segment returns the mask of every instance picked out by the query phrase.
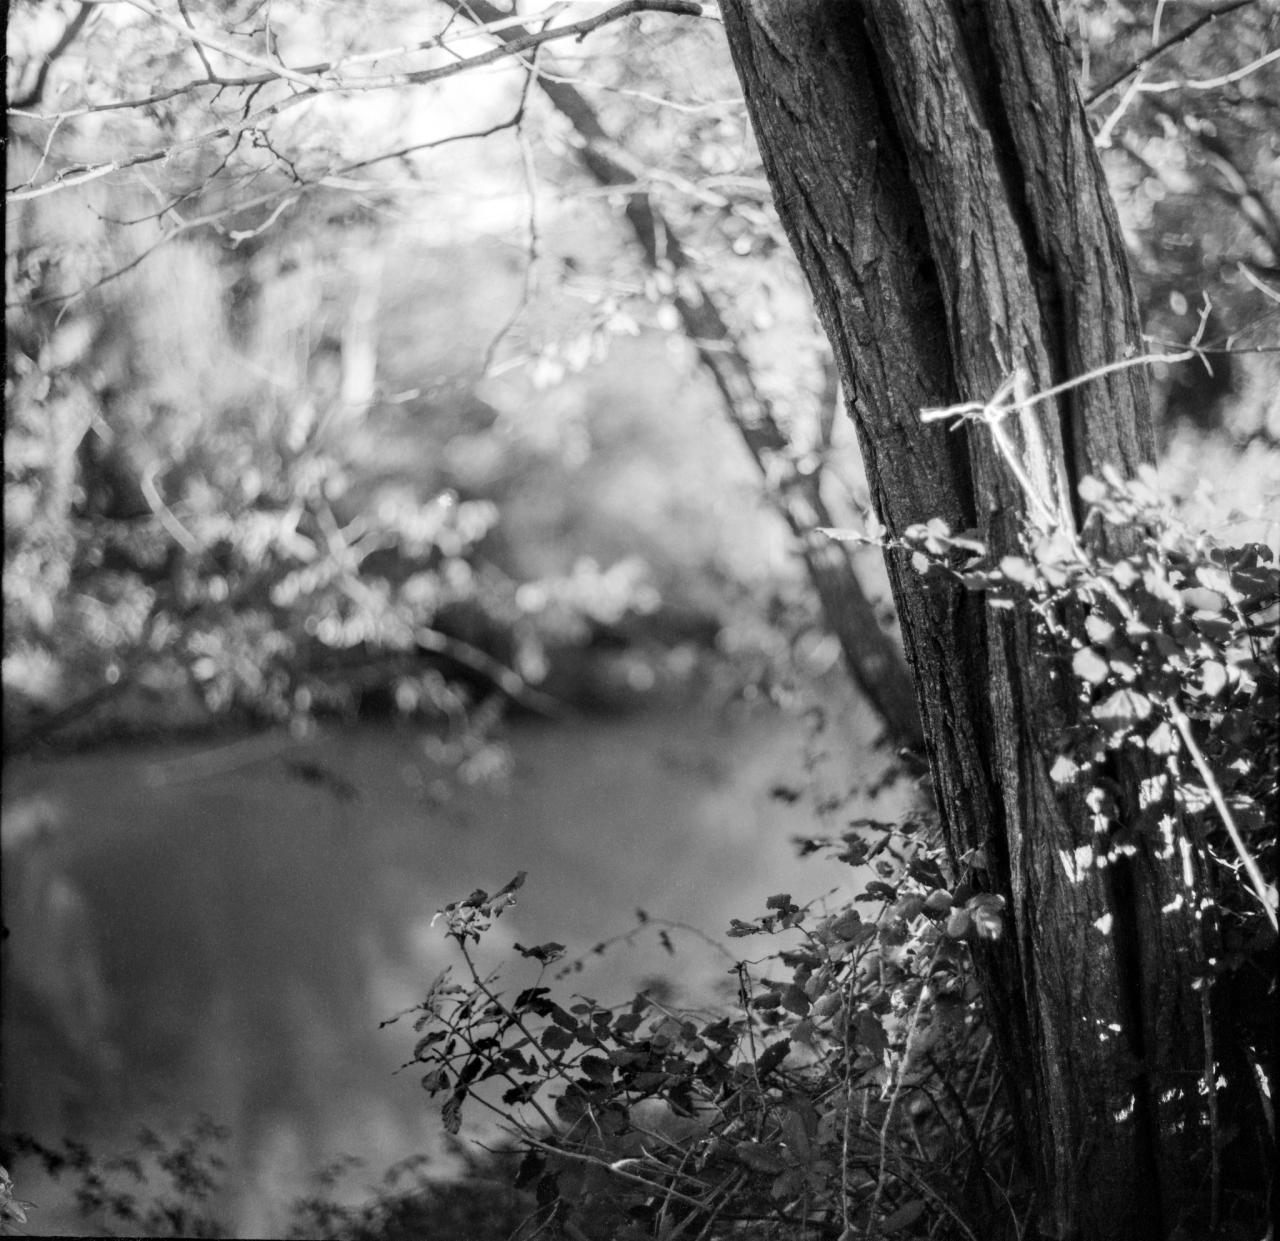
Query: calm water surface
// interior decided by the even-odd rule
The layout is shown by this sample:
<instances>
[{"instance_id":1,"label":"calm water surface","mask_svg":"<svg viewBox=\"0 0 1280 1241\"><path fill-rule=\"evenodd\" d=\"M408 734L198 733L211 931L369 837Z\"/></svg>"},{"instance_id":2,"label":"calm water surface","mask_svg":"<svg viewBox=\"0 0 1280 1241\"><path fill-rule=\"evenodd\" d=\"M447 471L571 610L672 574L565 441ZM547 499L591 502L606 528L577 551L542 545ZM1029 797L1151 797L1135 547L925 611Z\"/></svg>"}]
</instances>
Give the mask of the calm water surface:
<instances>
[{"instance_id":1,"label":"calm water surface","mask_svg":"<svg viewBox=\"0 0 1280 1241\"><path fill-rule=\"evenodd\" d=\"M720 935L731 917L761 912L765 896L783 889L807 898L853 877L795 859L790 836L821 829L805 799L791 806L769 793L776 784L803 785L805 757L828 750L816 778L833 792L874 774L869 725L849 712L815 744L806 721L763 710L666 707L622 719L517 724L512 736L514 771L502 787L464 788L446 796L412 732L369 726L300 744L268 735L224 745L169 745L10 765L5 774L5 838L4 1122L50 1141L65 1133L109 1150L125 1148L143 1122L172 1133L201 1111L232 1128L226 1213L245 1235L272 1235L310 1171L344 1152L358 1152L374 1169L430 1145L439 1127L414 1073L394 1074L414 1040L408 1027L377 1028L380 1019L414 1003L452 954L431 916L446 902L529 871L520 904L497 924L495 948L555 938L579 951L635 925L635 908ZM687 935L676 968L650 935L596 958L568 986L605 1001L623 999L644 979L671 974L706 994L725 978L726 959ZM18 1195L40 1202L31 1230L75 1232L74 1220L55 1190L27 1174ZM832 828L870 806L848 805Z\"/></svg>"}]
</instances>

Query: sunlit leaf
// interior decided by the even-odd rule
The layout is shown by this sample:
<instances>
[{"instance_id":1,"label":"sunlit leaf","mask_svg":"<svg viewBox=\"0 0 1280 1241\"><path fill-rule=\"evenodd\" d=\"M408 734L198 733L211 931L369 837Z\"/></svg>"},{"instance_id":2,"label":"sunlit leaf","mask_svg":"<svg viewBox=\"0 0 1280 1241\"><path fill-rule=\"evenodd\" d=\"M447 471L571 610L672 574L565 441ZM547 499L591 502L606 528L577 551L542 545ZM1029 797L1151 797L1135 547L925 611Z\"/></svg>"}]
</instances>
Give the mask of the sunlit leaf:
<instances>
[{"instance_id":1,"label":"sunlit leaf","mask_svg":"<svg viewBox=\"0 0 1280 1241\"><path fill-rule=\"evenodd\" d=\"M1108 662L1096 648L1091 646L1081 648L1074 656L1072 662L1073 672L1081 679L1096 685L1105 682L1109 674Z\"/></svg>"},{"instance_id":2,"label":"sunlit leaf","mask_svg":"<svg viewBox=\"0 0 1280 1241\"><path fill-rule=\"evenodd\" d=\"M1094 706L1091 712L1093 719L1110 732L1121 732L1131 728L1137 723L1149 717L1154 709L1149 698L1135 690L1123 689L1112 694Z\"/></svg>"}]
</instances>

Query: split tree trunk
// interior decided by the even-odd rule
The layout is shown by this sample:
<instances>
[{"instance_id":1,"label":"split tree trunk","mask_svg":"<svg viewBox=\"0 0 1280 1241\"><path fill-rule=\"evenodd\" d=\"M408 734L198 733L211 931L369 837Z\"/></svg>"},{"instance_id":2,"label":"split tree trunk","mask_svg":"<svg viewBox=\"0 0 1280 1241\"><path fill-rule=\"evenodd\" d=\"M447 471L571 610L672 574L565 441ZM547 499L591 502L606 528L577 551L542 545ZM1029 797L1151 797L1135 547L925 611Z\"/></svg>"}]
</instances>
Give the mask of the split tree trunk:
<instances>
[{"instance_id":1,"label":"split tree trunk","mask_svg":"<svg viewBox=\"0 0 1280 1241\"><path fill-rule=\"evenodd\" d=\"M873 499L890 533L939 516L955 530L976 529L998 555L1014 551L1028 503L984 430L921 423L921 408L989 398L1017 371L1038 391L1139 350L1142 345L1120 232L1076 91L1074 66L1057 19L1042 0L721 0L726 31L783 223L811 285L860 437ZM1205 1065L1185 914L1161 914L1178 881L1172 864L1145 847L1118 866L1070 878L1062 860L1093 840L1090 817L1078 794L1063 793L1048 777L1058 738L1079 714L1067 668L1038 640L1029 616L997 612L953 586L919 576L895 554L888 564L917 689L944 832L953 855L985 845L994 888L1008 900L1007 934L979 962L1012 1110L1038 1196L1039 1236L1082 1239L1164 1238L1195 1217L1207 1194L1191 1152L1206 1147L1196 1090ZM1078 480L1109 463L1126 476L1153 454L1145 376L1140 367L1112 374L1005 423L1039 492L1059 521L1074 521ZM1139 775L1121 759L1115 777L1130 792Z\"/></svg>"}]
</instances>

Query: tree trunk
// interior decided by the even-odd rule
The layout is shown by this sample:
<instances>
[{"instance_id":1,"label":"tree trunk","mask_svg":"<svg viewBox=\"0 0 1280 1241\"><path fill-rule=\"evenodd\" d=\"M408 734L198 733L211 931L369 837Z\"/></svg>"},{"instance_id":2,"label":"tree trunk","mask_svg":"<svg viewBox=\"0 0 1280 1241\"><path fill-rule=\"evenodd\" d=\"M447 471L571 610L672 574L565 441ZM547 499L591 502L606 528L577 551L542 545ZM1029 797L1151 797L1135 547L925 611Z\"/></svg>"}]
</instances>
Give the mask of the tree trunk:
<instances>
[{"instance_id":1,"label":"tree trunk","mask_svg":"<svg viewBox=\"0 0 1280 1241\"><path fill-rule=\"evenodd\" d=\"M557 76L538 76L537 85L572 128L580 144L580 159L599 185L626 188L626 218L651 270L666 270L678 277L672 299L686 334L721 395L728 416L763 477L768 496L795 538L830 631L838 639L848 670L896 744L918 752L924 741L909 672L894 640L881 629L873 604L862 589L848 548L817 533L821 528L835 526L822 495L819 475L801 471L789 454L790 444L767 397L759 389L740 340L727 323L712 292L700 281L676 230L643 187L648 171L615 142L603 127L594 108L577 88ZM446 0L479 23L497 23L507 15L487 0ZM494 38L508 44L528 35L526 27L507 24L494 32Z\"/></svg>"},{"instance_id":2,"label":"tree trunk","mask_svg":"<svg viewBox=\"0 0 1280 1241\"><path fill-rule=\"evenodd\" d=\"M891 535L938 516L957 531L975 529L997 554L1014 553L1029 504L985 429L921 423L922 408L990 398L1015 373L1035 392L1132 354L1142 347L1120 232L1076 91L1074 66L1057 20L1043 0L722 0L726 30L782 221L810 282L860 437L873 498ZM1196 1088L1204 1072L1200 1006L1191 986L1193 936L1185 911L1161 914L1179 885L1173 862L1145 843L1117 865L1079 873L1066 864L1095 839L1081 795L1060 789L1049 777L1058 738L1079 716L1069 672L1022 612L998 612L955 586L919 575L898 553L888 563L924 722L939 811L952 857L984 845L993 888L1008 900L1007 933L978 959L1026 1170L1036 1186L1040 1236L1064 1238L1166 1238L1179 1223L1194 1228L1207 1174L1190 1156L1207 1148ZM1003 423L1054 521L1077 521L1077 482L1107 464L1128 476L1153 453L1145 373L1133 367L1086 384ZM1122 756L1111 773L1127 806L1142 772Z\"/></svg>"}]
</instances>

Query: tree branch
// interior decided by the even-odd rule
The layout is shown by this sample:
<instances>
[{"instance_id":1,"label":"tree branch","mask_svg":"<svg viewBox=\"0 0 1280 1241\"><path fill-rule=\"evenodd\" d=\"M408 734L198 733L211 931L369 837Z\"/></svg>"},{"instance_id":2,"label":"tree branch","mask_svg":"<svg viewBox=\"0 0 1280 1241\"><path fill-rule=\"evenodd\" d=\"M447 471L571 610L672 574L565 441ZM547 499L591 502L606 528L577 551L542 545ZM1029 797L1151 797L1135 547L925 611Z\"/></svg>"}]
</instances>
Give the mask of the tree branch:
<instances>
[{"instance_id":1,"label":"tree branch","mask_svg":"<svg viewBox=\"0 0 1280 1241\"><path fill-rule=\"evenodd\" d=\"M1228 0L1224 4L1217 5L1186 27L1170 36L1138 58L1127 67L1089 95L1085 102L1089 108L1166 52L1177 46L1220 17L1252 4L1257 0Z\"/></svg>"},{"instance_id":2,"label":"tree branch","mask_svg":"<svg viewBox=\"0 0 1280 1241\"><path fill-rule=\"evenodd\" d=\"M78 35L97 5L85 1L70 20L57 42L43 57L35 81L30 90L13 104L12 108L23 109L33 107L40 101L48 75L53 65L65 52Z\"/></svg>"},{"instance_id":3,"label":"tree branch","mask_svg":"<svg viewBox=\"0 0 1280 1241\"><path fill-rule=\"evenodd\" d=\"M326 93L374 90L432 83L522 54L554 40L572 37L579 39L605 25L640 12L653 11L700 17L703 8L693 0L623 0L593 17L534 33L526 30L489 51L437 67L350 82L320 80L333 68L334 61L294 70L279 65L260 75L227 81L216 80L216 85L250 87L285 80L301 87L298 92L234 123L223 124L173 146L74 170L65 170L39 187L18 186L6 193L11 202L31 200L138 165L168 159L213 141L260 127L262 122L299 103ZM207 47L250 64L267 63L252 53L239 51L226 44L197 35L142 0L126 0L130 4L181 32L184 38L198 38ZM192 83L202 86L214 83Z\"/></svg>"},{"instance_id":4,"label":"tree branch","mask_svg":"<svg viewBox=\"0 0 1280 1241\"><path fill-rule=\"evenodd\" d=\"M715 295L698 277L677 231L644 187L650 179L644 167L612 138L587 99L566 80L538 75L538 86L581 139L580 158L599 185L627 192L626 217L651 269L678 272L672 301L700 361L714 379L730 419L766 481L767 492L798 543L831 630L838 639L851 674L898 743L915 749L923 740L912 684L902 655L877 621L875 610L859 583L848 549L823 539L816 530L833 524L815 474L802 472L790 453L790 444L767 397L759 390L742 342L717 308ZM500 13L489 0L445 0L453 8L490 30ZM513 49L524 42L527 32L515 26L494 35Z\"/></svg>"}]
</instances>

